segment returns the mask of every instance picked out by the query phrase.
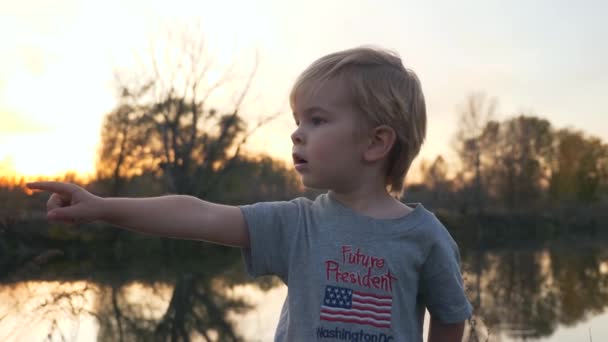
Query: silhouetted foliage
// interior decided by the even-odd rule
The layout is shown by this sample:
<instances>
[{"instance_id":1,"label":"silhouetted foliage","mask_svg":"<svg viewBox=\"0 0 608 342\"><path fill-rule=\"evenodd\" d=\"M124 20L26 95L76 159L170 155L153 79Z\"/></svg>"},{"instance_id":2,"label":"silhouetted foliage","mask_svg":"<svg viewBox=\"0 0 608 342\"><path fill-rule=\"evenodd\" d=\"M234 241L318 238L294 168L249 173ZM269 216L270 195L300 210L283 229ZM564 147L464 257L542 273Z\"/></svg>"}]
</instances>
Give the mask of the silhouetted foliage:
<instances>
[{"instance_id":1,"label":"silhouetted foliage","mask_svg":"<svg viewBox=\"0 0 608 342\"><path fill-rule=\"evenodd\" d=\"M430 163L422 163L423 183L409 185L405 194L408 202L420 201L435 211L459 243L469 295L476 309L475 326L524 338L549 336L561 325L572 325L604 310L608 304L607 254L592 243L572 251L572 241L606 239L608 214L608 147L602 140L571 129L554 129L548 120L524 114L502 120L492 119L495 103L478 94L471 96L463 120L467 120L457 137L460 169L440 155ZM73 316L92 314L99 324L99 340L135 341L144 340L183 341L196 338L210 340L240 340L229 318L229 312L248 310L247 302L227 296L224 288L251 281L242 272L241 256L236 250L194 242L152 238L131 233L109 236L120 230L97 223L78 228L47 222L44 209L48 194L27 192L23 179L0 179L0 280L5 291L24 281L58 281L73 284L84 280L85 289L55 293L41 309L45 315L56 315L67 307ZM234 110L220 111L207 105L207 96L192 90L193 82L184 87L169 87L159 72L137 84L121 87L121 101L105 119L98 164L98 178L85 185L73 172L57 180L78 182L97 194L108 196L157 196L172 192L190 194L219 203L240 204L315 195L303 189L295 173L282 163L267 156L247 156L239 153L249 133L236 105ZM150 305L129 299L129 288L135 283L162 295L166 304L150 315ZM98 296L94 313L79 309L78 304L89 290ZM209 83L193 76L200 86ZM55 312L49 309L53 304L62 307ZM568 241L568 249L559 244ZM50 336L58 329L54 324Z\"/></svg>"},{"instance_id":2,"label":"silhouetted foliage","mask_svg":"<svg viewBox=\"0 0 608 342\"><path fill-rule=\"evenodd\" d=\"M601 200L602 192L606 194L608 179L608 146L595 137L586 137L582 132L578 132L567 129L563 129L556 132L550 161L551 175L549 183L549 193L553 201L576 202L588 203Z\"/></svg>"},{"instance_id":3,"label":"silhouetted foliage","mask_svg":"<svg viewBox=\"0 0 608 342\"><path fill-rule=\"evenodd\" d=\"M483 134L489 122L495 115L496 108L497 104L495 99L487 99L486 95L482 93L476 93L468 96L465 104L460 113L459 124L455 136L455 142L454 146L459 156L462 167L462 175L471 186L472 190L472 204L478 212L483 212L485 203L484 197L484 185L482 180L484 171L483 155L487 153L487 134Z\"/></svg>"},{"instance_id":4,"label":"silhouetted foliage","mask_svg":"<svg viewBox=\"0 0 608 342\"><path fill-rule=\"evenodd\" d=\"M116 108L106 116L102 132L101 145L97 166L99 179L111 179L107 193L114 195L119 194L127 178L147 172L152 172L162 176L168 192L207 198L208 194L215 190L219 178L232 167L239 155L241 147L255 130L279 114L266 115L249 131L241 113L243 103L250 90L257 68L257 57L252 70L242 84L235 86L233 69L229 67L220 77L215 76L216 69L206 51L202 35L183 29L169 35L167 40L158 40L156 51L148 56L149 62L135 81L128 82L118 76L118 87L120 101ZM230 99L212 101L218 92L239 88Z\"/></svg>"},{"instance_id":5,"label":"silhouetted foliage","mask_svg":"<svg viewBox=\"0 0 608 342\"><path fill-rule=\"evenodd\" d=\"M493 116L495 110L494 101L487 105L484 95L473 94L468 99L468 105L462 113L461 126L456 135L456 144L460 166L455 178L451 180L452 188L457 190L460 194L458 201L466 213L471 206L481 213L486 207L495 210L540 210L602 202L607 203L608 184L608 146L597 137L587 137L583 133L565 129L555 130L548 120L528 115L521 115L501 121L486 119ZM442 191L432 180L436 175L428 174L437 170L432 168L423 169L426 185L435 191ZM445 188L446 184L441 184L441 188ZM445 170L450 166L442 166Z\"/></svg>"}]
</instances>

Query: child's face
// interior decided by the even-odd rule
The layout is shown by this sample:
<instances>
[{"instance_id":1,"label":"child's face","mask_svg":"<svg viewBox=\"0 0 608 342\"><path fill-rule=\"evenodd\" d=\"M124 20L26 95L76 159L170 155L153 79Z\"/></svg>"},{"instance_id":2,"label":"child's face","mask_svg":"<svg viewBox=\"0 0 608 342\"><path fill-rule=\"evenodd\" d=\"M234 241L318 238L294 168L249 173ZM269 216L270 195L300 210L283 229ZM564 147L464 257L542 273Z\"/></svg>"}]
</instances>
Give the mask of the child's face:
<instances>
[{"instance_id":1,"label":"child's face","mask_svg":"<svg viewBox=\"0 0 608 342\"><path fill-rule=\"evenodd\" d=\"M333 79L326 82L314 95L306 89L299 90L296 94L296 101L294 109L294 118L298 127L291 135L293 146L293 157L296 170L301 174L304 185L312 188L338 190L346 190L356 184L362 165L362 156L367 141L361 133L361 114L355 108L344 86L342 81Z\"/></svg>"}]
</instances>

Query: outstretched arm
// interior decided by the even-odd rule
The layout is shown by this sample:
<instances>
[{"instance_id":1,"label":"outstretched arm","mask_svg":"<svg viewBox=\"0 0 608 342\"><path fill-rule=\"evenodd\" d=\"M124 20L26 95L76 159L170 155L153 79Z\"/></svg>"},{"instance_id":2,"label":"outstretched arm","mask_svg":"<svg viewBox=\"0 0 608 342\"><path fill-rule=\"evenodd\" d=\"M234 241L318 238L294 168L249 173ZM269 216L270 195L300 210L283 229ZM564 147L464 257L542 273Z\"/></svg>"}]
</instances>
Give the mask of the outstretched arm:
<instances>
[{"instance_id":1,"label":"outstretched arm","mask_svg":"<svg viewBox=\"0 0 608 342\"><path fill-rule=\"evenodd\" d=\"M53 192L47 204L47 215L49 219L71 223L78 222L87 222L99 220L138 232L166 237L201 240L219 244L242 247L249 247L249 236L241 210L237 207L217 204L201 200L192 196L178 195L144 198L102 198L94 195L74 184L58 182L36 182L27 184L28 188Z\"/></svg>"}]
</instances>

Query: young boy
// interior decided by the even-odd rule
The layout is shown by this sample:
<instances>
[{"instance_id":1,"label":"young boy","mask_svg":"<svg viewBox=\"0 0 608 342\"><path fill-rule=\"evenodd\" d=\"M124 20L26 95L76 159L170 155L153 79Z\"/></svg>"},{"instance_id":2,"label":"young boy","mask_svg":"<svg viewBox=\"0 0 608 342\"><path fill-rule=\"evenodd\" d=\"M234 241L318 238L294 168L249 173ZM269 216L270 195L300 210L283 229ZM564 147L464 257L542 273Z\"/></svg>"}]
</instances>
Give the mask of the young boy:
<instances>
[{"instance_id":1,"label":"young boy","mask_svg":"<svg viewBox=\"0 0 608 342\"><path fill-rule=\"evenodd\" d=\"M313 201L301 197L287 202L268 202L236 207L211 203L193 197L176 195L153 198L100 198L73 184L50 182L30 183L28 187L53 192L47 204L49 219L71 222L101 220L136 231L168 237L203 240L242 248L247 270L254 276L274 274L287 284L288 290L275 336L275 341L421 341L425 307L431 314L429 341L461 341L465 322L472 310L464 293L457 245L437 218L419 203L408 206L394 198L402 194L404 179L425 138L426 124L425 102L419 81L413 72L405 68L396 54L380 49L361 47L330 54L317 60L302 73L293 87L290 98L297 129L292 134L294 164L305 186L328 190Z\"/></svg>"}]
</instances>

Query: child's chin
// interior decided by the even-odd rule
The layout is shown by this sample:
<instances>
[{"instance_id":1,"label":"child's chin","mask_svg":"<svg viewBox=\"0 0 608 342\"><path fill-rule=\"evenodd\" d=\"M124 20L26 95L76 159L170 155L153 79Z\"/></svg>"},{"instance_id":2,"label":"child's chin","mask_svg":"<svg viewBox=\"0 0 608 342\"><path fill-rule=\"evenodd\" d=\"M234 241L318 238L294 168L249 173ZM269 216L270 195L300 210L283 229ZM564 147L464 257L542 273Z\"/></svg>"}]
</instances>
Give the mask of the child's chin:
<instances>
[{"instance_id":1,"label":"child's chin","mask_svg":"<svg viewBox=\"0 0 608 342\"><path fill-rule=\"evenodd\" d=\"M325 189L327 188L326 184L322 184L324 183L317 180L311 179L312 178L308 176L302 176L302 182L305 187L308 188L322 190L320 189Z\"/></svg>"}]
</instances>

